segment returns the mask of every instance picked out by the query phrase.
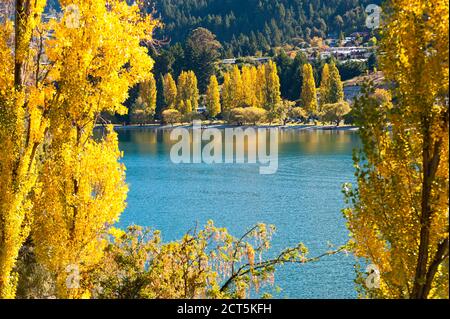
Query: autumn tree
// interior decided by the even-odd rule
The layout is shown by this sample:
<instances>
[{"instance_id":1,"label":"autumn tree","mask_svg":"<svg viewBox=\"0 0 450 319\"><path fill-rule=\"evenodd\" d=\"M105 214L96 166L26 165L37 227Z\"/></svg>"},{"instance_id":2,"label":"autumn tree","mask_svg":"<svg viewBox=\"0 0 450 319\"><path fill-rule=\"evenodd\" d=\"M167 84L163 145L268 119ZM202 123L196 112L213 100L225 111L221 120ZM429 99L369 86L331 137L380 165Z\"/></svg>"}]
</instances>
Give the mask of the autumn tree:
<instances>
[{"instance_id":1,"label":"autumn tree","mask_svg":"<svg viewBox=\"0 0 450 319\"><path fill-rule=\"evenodd\" d=\"M258 66L257 71L257 84L255 88L256 92L256 94L255 92L257 104L256 106L260 108L265 108L266 100L266 94L265 90L266 84L266 68L265 64L262 64Z\"/></svg>"},{"instance_id":2,"label":"autumn tree","mask_svg":"<svg viewBox=\"0 0 450 319\"><path fill-rule=\"evenodd\" d=\"M238 66L234 66L232 70L224 74L224 82L222 86L222 96L221 94L222 102L222 109L225 113L225 117L233 108L241 107L244 100L244 90L241 72Z\"/></svg>"},{"instance_id":3,"label":"autumn tree","mask_svg":"<svg viewBox=\"0 0 450 319\"><path fill-rule=\"evenodd\" d=\"M296 113L292 111L295 107L295 102L286 100L282 100L279 104L276 110L276 118L282 121L283 125L286 125L288 120L292 117L291 116L295 114Z\"/></svg>"},{"instance_id":4,"label":"autumn tree","mask_svg":"<svg viewBox=\"0 0 450 319\"><path fill-rule=\"evenodd\" d=\"M231 110L228 119L229 122L239 125L249 124L250 125L256 125L261 122L265 120L267 116L267 111L261 108L251 107L246 107L244 108L238 107Z\"/></svg>"},{"instance_id":5,"label":"autumn tree","mask_svg":"<svg viewBox=\"0 0 450 319\"><path fill-rule=\"evenodd\" d=\"M169 73L164 76L163 81L163 87L164 99L166 107L170 109L175 108L177 101L177 86L175 81L170 73Z\"/></svg>"},{"instance_id":6,"label":"autumn tree","mask_svg":"<svg viewBox=\"0 0 450 319\"><path fill-rule=\"evenodd\" d=\"M338 126L344 118L344 116L351 112L351 108L349 104L350 103L343 101L337 102L339 103L326 104L321 107L321 120L324 122L333 122Z\"/></svg>"},{"instance_id":7,"label":"autumn tree","mask_svg":"<svg viewBox=\"0 0 450 319\"><path fill-rule=\"evenodd\" d=\"M162 244L160 232L133 226L124 231L116 229L111 230L113 239L108 246L102 262L96 271L96 279L95 287L100 287L95 297L118 299L148 299L225 298L248 298L252 292L261 293L260 288L265 284L274 284L274 274L277 266L284 264L294 264L303 265L340 252L343 248L328 252L316 257L310 257L307 248L301 243L291 248L284 249L272 258L267 259L265 254L271 246L272 236L275 230L274 226L259 224L251 228L244 234L237 238L233 236L224 228L218 228L210 220L204 228L191 230L177 241ZM265 110L258 108L252 108L261 112Z\"/></svg>"},{"instance_id":8,"label":"autumn tree","mask_svg":"<svg viewBox=\"0 0 450 319\"><path fill-rule=\"evenodd\" d=\"M24 74L25 65L34 62L30 59L31 53L32 39L36 26L40 24L41 17L46 1L37 1L29 2L19 0L14 2L15 24L9 20L8 12L1 21L0 55L2 63L2 71L0 75L0 201L0 298L14 298L17 281L17 273L13 271L20 248L29 235L31 229L33 201L30 196L37 185L39 170L36 159L41 155L44 136L48 127L48 121L44 116L43 99L46 95L48 100L55 91L51 88L44 89L35 79L34 85L27 87L26 83L33 79L30 74ZM30 64L36 71L37 65ZM13 37L14 42L10 44Z\"/></svg>"},{"instance_id":9,"label":"autumn tree","mask_svg":"<svg viewBox=\"0 0 450 319\"><path fill-rule=\"evenodd\" d=\"M149 41L156 22L150 17L141 13L137 4L130 6L120 0L106 1L80 0L60 1L64 14L61 19L43 23L41 17L46 1L32 1L16 0L14 4L15 24L6 18L1 20L0 56L4 65L0 77L0 298L13 298L18 276L13 270L21 246L31 233L37 260L56 276L58 297L75 297L88 296L88 281L85 276L101 257L105 241L102 235L124 209L127 189L124 180L124 167L117 161L120 157L116 135L109 129L100 140L93 138L93 128L101 112L125 114L126 110L122 103L126 100L130 87L147 81L153 64L141 42ZM69 268L79 273L80 282L69 288L67 281Z\"/></svg>"},{"instance_id":10,"label":"autumn tree","mask_svg":"<svg viewBox=\"0 0 450 319\"><path fill-rule=\"evenodd\" d=\"M277 67L275 63L271 61L265 66L265 103L264 107L268 113L268 117L269 121L279 118L278 110L277 109L281 107L281 103L280 82L277 71Z\"/></svg>"},{"instance_id":11,"label":"autumn tree","mask_svg":"<svg viewBox=\"0 0 450 319\"><path fill-rule=\"evenodd\" d=\"M237 65L235 65L230 73L230 85L231 87L229 89L231 93L231 98L233 105L233 107L241 107L243 106L244 94L244 86L243 84L241 71Z\"/></svg>"},{"instance_id":12,"label":"autumn tree","mask_svg":"<svg viewBox=\"0 0 450 319\"><path fill-rule=\"evenodd\" d=\"M153 117L155 115L157 94L156 82L153 76L150 76L148 81L143 83L139 84L139 88L138 96L132 106L130 115L132 122L143 124L148 123Z\"/></svg>"},{"instance_id":13,"label":"autumn tree","mask_svg":"<svg viewBox=\"0 0 450 319\"><path fill-rule=\"evenodd\" d=\"M166 124L170 124L172 125L180 122L182 117L182 115L178 110L172 109L167 109L162 112L162 114L163 122Z\"/></svg>"},{"instance_id":14,"label":"autumn tree","mask_svg":"<svg viewBox=\"0 0 450 319\"><path fill-rule=\"evenodd\" d=\"M400 0L387 2L380 48L380 66L391 86L392 99L387 99L385 94L381 94L369 86L355 106L355 114L359 125L363 147L361 152L355 155L358 185L356 189L346 185L346 191L349 207L344 211L352 237L355 255L378 267L380 278L379 288L370 289L361 282L360 293L364 296L379 298L448 298L449 225L448 214L449 169L448 146L449 123L448 102L449 66L448 1ZM360 272L359 279L365 278Z\"/></svg>"},{"instance_id":15,"label":"autumn tree","mask_svg":"<svg viewBox=\"0 0 450 319\"><path fill-rule=\"evenodd\" d=\"M184 115L190 113L198 108L199 98L199 93L197 85L197 78L193 71L183 71L178 78L177 89L178 110Z\"/></svg>"},{"instance_id":16,"label":"autumn tree","mask_svg":"<svg viewBox=\"0 0 450 319\"><path fill-rule=\"evenodd\" d=\"M329 90L330 71L329 64L325 63L322 69L321 77L320 90L319 88L320 98L320 104L323 105L328 103L328 93L330 89Z\"/></svg>"},{"instance_id":17,"label":"autumn tree","mask_svg":"<svg viewBox=\"0 0 450 319\"><path fill-rule=\"evenodd\" d=\"M257 76L257 72L255 67L243 66L241 71L242 75L243 91L243 105L246 107L256 107L257 103L256 94Z\"/></svg>"},{"instance_id":18,"label":"autumn tree","mask_svg":"<svg viewBox=\"0 0 450 319\"><path fill-rule=\"evenodd\" d=\"M217 79L215 75L212 75L206 92L206 106L209 117L213 118L217 116L221 111L220 98L220 94L219 87Z\"/></svg>"},{"instance_id":19,"label":"autumn tree","mask_svg":"<svg viewBox=\"0 0 450 319\"><path fill-rule=\"evenodd\" d=\"M232 95L231 78L229 73L228 72L224 74L224 79L221 91L221 98L222 112L226 115L233 107Z\"/></svg>"},{"instance_id":20,"label":"autumn tree","mask_svg":"<svg viewBox=\"0 0 450 319\"><path fill-rule=\"evenodd\" d=\"M331 62L329 66L329 74L328 83L327 87L328 89L324 91L325 97L325 102L330 104L334 104L344 100L344 96L343 85L339 71L335 63Z\"/></svg>"},{"instance_id":21,"label":"autumn tree","mask_svg":"<svg viewBox=\"0 0 450 319\"><path fill-rule=\"evenodd\" d=\"M290 118L298 121L299 120L305 120L308 118L308 114L304 108L300 107L292 107L289 111L288 115Z\"/></svg>"},{"instance_id":22,"label":"autumn tree","mask_svg":"<svg viewBox=\"0 0 450 319\"><path fill-rule=\"evenodd\" d=\"M316 116L318 112L318 107L316 90L315 79L314 81L313 70L311 64L304 64L302 74L303 81L301 95L301 102L304 109L308 112L309 116Z\"/></svg>"}]
</instances>

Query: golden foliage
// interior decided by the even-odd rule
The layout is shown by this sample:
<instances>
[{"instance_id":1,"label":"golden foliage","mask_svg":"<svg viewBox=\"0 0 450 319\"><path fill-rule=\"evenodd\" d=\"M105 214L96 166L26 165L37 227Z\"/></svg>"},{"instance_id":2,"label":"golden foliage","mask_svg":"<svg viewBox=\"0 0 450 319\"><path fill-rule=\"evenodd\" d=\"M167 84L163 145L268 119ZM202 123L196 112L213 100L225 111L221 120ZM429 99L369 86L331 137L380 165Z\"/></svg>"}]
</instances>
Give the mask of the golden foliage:
<instances>
[{"instance_id":1,"label":"golden foliage","mask_svg":"<svg viewBox=\"0 0 450 319\"><path fill-rule=\"evenodd\" d=\"M449 251L448 196L449 184L448 159L448 86L449 60L448 23L449 1L397 0L390 1L382 32L383 38L381 44L381 65L387 80L394 84L392 89L393 103L388 92L366 88L363 97L356 104L355 111L361 130L360 134L363 141L363 153L356 154L355 163L357 169L358 189L347 187L346 191L350 206L345 212L352 235L356 255L368 260L380 269L380 288L370 290L363 286L361 292L365 296L381 298L448 298L448 255Z\"/></svg>"},{"instance_id":2,"label":"golden foliage","mask_svg":"<svg viewBox=\"0 0 450 319\"><path fill-rule=\"evenodd\" d=\"M7 20L1 23L0 54L5 66L0 74L0 225L0 297L13 298L17 279L13 269L21 246L31 231L39 262L62 276L67 265L77 264L81 275L101 257L101 235L108 224L115 221L124 207L126 188L124 181L124 169L117 161L120 155L115 134L111 131L101 140L93 140L93 129L99 113L106 111L124 114L126 110L122 103L127 99L129 87L148 80L153 63L140 41L151 41L152 31L158 22L140 12L138 4L129 6L125 1L60 0L63 10L70 6L77 10L65 10L63 18L45 23L41 22L41 14L46 1L30 1L25 11L25 1L15 1L20 18L15 26ZM61 277L58 281L58 295L66 297L86 296L85 284L69 292ZM17 38L13 48L10 40L15 34Z\"/></svg>"}]
</instances>

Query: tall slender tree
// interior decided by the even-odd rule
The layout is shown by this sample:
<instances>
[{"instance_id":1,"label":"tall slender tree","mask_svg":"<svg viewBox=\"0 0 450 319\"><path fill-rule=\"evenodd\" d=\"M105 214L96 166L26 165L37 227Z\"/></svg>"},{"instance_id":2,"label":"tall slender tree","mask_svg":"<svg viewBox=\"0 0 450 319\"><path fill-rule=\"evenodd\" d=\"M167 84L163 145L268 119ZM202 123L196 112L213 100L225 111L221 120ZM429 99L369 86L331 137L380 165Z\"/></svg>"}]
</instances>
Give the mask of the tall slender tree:
<instances>
[{"instance_id":1,"label":"tall slender tree","mask_svg":"<svg viewBox=\"0 0 450 319\"><path fill-rule=\"evenodd\" d=\"M307 112L309 116L316 116L318 113L318 108L316 88L315 82L313 74L313 69L311 64L304 64L303 67L302 74L303 82L302 86L301 99L302 107L304 107Z\"/></svg>"},{"instance_id":2,"label":"tall slender tree","mask_svg":"<svg viewBox=\"0 0 450 319\"><path fill-rule=\"evenodd\" d=\"M264 108L266 103L266 96L265 91L266 83L266 68L265 64L261 64L257 69L257 78L256 93L257 107L262 108Z\"/></svg>"},{"instance_id":3,"label":"tall slender tree","mask_svg":"<svg viewBox=\"0 0 450 319\"><path fill-rule=\"evenodd\" d=\"M165 104L167 108L171 109L175 108L177 101L177 94L178 96L177 86L175 81L170 73L169 73L164 76L163 83L163 89Z\"/></svg>"},{"instance_id":4,"label":"tall slender tree","mask_svg":"<svg viewBox=\"0 0 450 319\"><path fill-rule=\"evenodd\" d=\"M15 25L7 18L0 21L0 53L3 64L0 78L0 298L14 298L17 278L14 268L20 248L31 234L37 260L55 275L58 297L75 297L88 296L89 284L86 280L86 274L101 258L108 226L116 221L125 206L126 188L123 165L118 162L120 156L116 135L110 129L102 140L93 139L93 129L101 111L123 114L127 111L123 104L131 87L148 80L153 63L145 47L141 46L142 41L149 41L156 22L149 16L143 15L137 5L128 5L120 0L102 1L84 0L60 1L64 14L61 19L43 23L40 17L47 1L39 0L33 1L17 0L14 3ZM78 272L80 282L71 282L72 288L67 285L68 268ZM69 5L76 5L77 10L70 10ZM16 39L11 47L11 38Z\"/></svg>"},{"instance_id":5,"label":"tall slender tree","mask_svg":"<svg viewBox=\"0 0 450 319\"><path fill-rule=\"evenodd\" d=\"M329 84L330 78L330 71L329 64L325 63L322 70L320 88L320 92L319 90L320 96L320 104L322 105L327 104L329 103L328 98L330 83Z\"/></svg>"},{"instance_id":6,"label":"tall slender tree","mask_svg":"<svg viewBox=\"0 0 450 319\"><path fill-rule=\"evenodd\" d=\"M358 188L354 189L348 186L346 190L350 206L344 211L351 232L355 254L374 264L373 270L377 268L380 280L378 289L370 289L361 284L361 292L366 296L380 298L448 298L449 232L448 208L449 198L449 116L448 101L449 79L449 5L447 0L428 1L424 0L397 0L387 2L385 21L380 49L382 53L380 63L387 80L393 84L391 91L394 101L369 87L360 101L356 103L355 114L358 119L363 146L362 152L356 158Z\"/></svg>"},{"instance_id":7,"label":"tall slender tree","mask_svg":"<svg viewBox=\"0 0 450 319\"><path fill-rule=\"evenodd\" d=\"M343 84L341 78L339 71L335 63L331 62L329 66L329 70L328 89L325 93L326 97L326 102L332 104L337 103L343 100L344 98Z\"/></svg>"},{"instance_id":8,"label":"tall slender tree","mask_svg":"<svg viewBox=\"0 0 450 319\"><path fill-rule=\"evenodd\" d=\"M185 115L189 113L198 108L199 98L199 92L197 84L197 77L193 71L183 71L180 75L178 79L177 87L178 91L177 95L178 103L184 101L184 106L190 105L190 108L185 107L183 110L179 109L180 112Z\"/></svg>"},{"instance_id":9,"label":"tall slender tree","mask_svg":"<svg viewBox=\"0 0 450 319\"><path fill-rule=\"evenodd\" d=\"M220 98L220 94L219 87L217 79L215 75L212 75L206 92L206 106L208 114L211 118L213 118L217 116L221 111Z\"/></svg>"},{"instance_id":10,"label":"tall slender tree","mask_svg":"<svg viewBox=\"0 0 450 319\"><path fill-rule=\"evenodd\" d=\"M270 62L266 65L265 72L265 93L266 99L265 97L266 102L264 106L268 114L269 120L273 120L273 119L277 118L278 113L277 108L281 107L280 103L281 103L280 81L278 76L277 67L273 61L268 61Z\"/></svg>"},{"instance_id":11,"label":"tall slender tree","mask_svg":"<svg viewBox=\"0 0 450 319\"><path fill-rule=\"evenodd\" d=\"M221 93L221 97L222 111L228 113L234 107L232 99L233 99L232 92L231 77L229 72L228 72L224 74L224 81L222 87Z\"/></svg>"},{"instance_id":12,"label":"tall slender tree","mask_svg":"<svg viewBox=\"0 0 450 319\"><path fill-rule=\"evenodd\" d=\"M242 68L242 72L243 94L243 105L246 107L254 107L256 104L256 92L255 88L256 82L256 75L254 71L255 69L254 67L244 66Z\"/></svg>"}]
</instances>

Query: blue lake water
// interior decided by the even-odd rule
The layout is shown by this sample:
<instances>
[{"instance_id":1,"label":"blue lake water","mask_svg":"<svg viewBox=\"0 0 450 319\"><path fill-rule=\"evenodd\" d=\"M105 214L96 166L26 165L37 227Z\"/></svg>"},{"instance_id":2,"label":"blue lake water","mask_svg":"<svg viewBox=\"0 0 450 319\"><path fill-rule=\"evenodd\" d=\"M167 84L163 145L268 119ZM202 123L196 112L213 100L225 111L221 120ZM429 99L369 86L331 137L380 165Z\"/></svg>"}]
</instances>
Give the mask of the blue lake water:
<instances>
[{"instance_id":1,"label":"blue lake water","mask_svg":"<svg viewBox=\"0 0 450 319\"><path fill-rule=\"evenodd\" d=\"M118 129L120 148L124 153L123 161L127 168L127 179L130 189L128 196L128 207L121 217L120 226L137 224L161 230L164 241L176 240L197 224L204 225L209 220L213 220L218 227L225 227L235 236L239 236L256 223L274 224L278 229L273 239L273 253L302 241L310 250L312 256L328 251L328 241L336 245L344 244L349 237L341 211L344 205L341 184L354 181L354 170L352 164L352 150L358 146L359 140L357 133L349 131L281 130L279 137L279 171L273 175L259 175L259 165L251 164L242 165L230 164L173 164L170 159L170 149L174 142L170 141L170 131L148 128ZM301 265L284 265L276 270L276 285L283 289L279 292L271 291L275 298L356 298L354 286L354 258L343 254L326 258L317 263Z\"/></svg>"}]
</instances>

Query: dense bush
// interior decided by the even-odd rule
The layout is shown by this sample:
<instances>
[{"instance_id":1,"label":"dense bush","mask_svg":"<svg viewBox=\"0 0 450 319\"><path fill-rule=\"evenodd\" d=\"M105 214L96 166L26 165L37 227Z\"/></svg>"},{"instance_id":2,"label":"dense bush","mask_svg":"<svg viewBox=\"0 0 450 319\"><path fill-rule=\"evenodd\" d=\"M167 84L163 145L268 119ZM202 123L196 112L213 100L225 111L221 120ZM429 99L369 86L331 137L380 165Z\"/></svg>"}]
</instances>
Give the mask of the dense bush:
<instances>
[{"instance_id":1,"label":"dense bush","mask_svg":"<svg viewBox=\"0 0 450 319\"><path fill-rule=\"evenodd\" d=\"M170 124L172 125L180 122L182 118L182 116L180 112L174 109L168 109L162 112L163 123L166 124Z\"/></svg>"},{"instance_id":2,"label":"dense bush","mask_svg":"<svg viewBox=\"0 0 450 319\"><path fill-rule=\"evenodd\" d=\"M322 106L322 111L321 120L324 122L331 122L336 123L337 127L339 125L346 115L350 113L351 109L351 108L348 102L342 101L341 102L330 104L326 104Z\"/></svg>"},{"instance_id":3,"label":"dense bush","mask_svg":"<svg viewBox=\"0 0 450 319\"><path fill-rule=\"evenodd\" d=\"M249 107L247 108L235 108L230 111L229 122L236 124L241 125L247 124L256 125L260 123L266 119L267 113L264 109L253 107Z\"/></svg>"}]
</instances>

